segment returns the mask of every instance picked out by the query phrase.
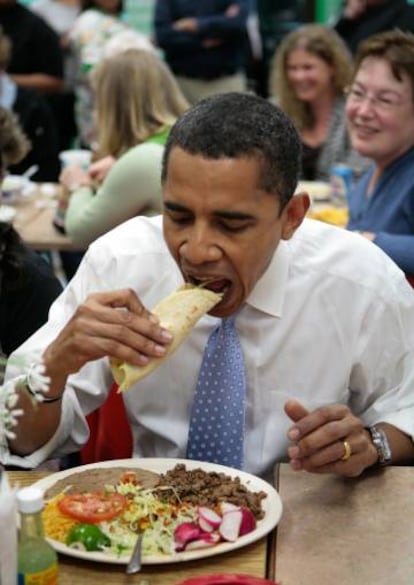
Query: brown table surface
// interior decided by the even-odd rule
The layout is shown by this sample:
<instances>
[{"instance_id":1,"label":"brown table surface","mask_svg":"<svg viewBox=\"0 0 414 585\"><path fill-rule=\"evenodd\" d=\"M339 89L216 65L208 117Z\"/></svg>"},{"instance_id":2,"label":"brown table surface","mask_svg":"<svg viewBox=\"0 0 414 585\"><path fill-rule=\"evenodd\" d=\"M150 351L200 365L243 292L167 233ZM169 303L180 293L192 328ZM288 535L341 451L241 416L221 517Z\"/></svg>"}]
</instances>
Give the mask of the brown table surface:
<instances>
[{"instance_id":1,"label":"brown table surface","mask_svg":"<svg viewBox=\"0 0 414 585\"><path fill-rule=\"evenodd\" d=\"M255 543L232 552L210 557L202 560L164 565L145 565L140 573L132 576L126 575L124 565L100 564L73 559L64 555L59 555L59 585L120 585L126 583L140 585L141 581L147 580L149 585L175 585L192 576L215 573L235 573L246 574L258 577L266 577L267 549L268 538L263 538ZM9 471L8 476L12 485L27 486L44 477L48 473L32 471Z\"/></svg>"},{"instance_id":2,"label":"brown table surface","mask_svg":"<svg viewBox=\"0 0 414 585\"><path fill-rule=\"evenodd\" d=\"M293 471L288 465L281 465L278 478L279 491L283 504L283 514L277 530L276 541L270 561L270 574L284 585L412 585L414 573L414 467L390 467L368 473L358 479L343 479L330 475L319 475Z\"/></svg>"},{"instance_id":3,"label":"brown table surface","mask_svg":"<svg viewBox=\"0 0 414 585\"><path fill-rule=\"evenodd\" d=\"M34 249L42 251L47 250L57 251L76 250L69 237L59 232L54 226L52 222L55 212L57 204L57 198L59 191L60 185L48 184L48 188L54 195L47 195L42 192L42 186L40 183L36 190L26 197L21 198L12 205L17 212L13 221L13 225L27 245Z\"/></svg>"}]
</instances>

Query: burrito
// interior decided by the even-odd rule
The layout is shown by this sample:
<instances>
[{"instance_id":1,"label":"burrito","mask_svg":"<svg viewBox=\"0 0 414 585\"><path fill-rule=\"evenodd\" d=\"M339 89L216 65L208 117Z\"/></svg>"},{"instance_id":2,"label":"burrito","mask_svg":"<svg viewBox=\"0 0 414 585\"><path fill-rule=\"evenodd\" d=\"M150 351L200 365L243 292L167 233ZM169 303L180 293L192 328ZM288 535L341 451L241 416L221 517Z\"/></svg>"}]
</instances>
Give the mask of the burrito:
<instances>
[{"instance_id":1,"label":"burrito","mask_svg":"<svg viewBox=\"0 0 414 585\"><path fill-rule=\"evenodd\" d=\"M129 387L149 374L166 360L186 338L198 320L215 306L222 299L222 294L200 287L189 284L185 284L155 306L151 312L159 317L161 325L173 334L173 340L169 346L166 354L160 358L153 358L144 366L135 366L115 359L111 359L111 367L114 378L119 388L119 392L127 391Z\"/></svg>"}]
</instances>

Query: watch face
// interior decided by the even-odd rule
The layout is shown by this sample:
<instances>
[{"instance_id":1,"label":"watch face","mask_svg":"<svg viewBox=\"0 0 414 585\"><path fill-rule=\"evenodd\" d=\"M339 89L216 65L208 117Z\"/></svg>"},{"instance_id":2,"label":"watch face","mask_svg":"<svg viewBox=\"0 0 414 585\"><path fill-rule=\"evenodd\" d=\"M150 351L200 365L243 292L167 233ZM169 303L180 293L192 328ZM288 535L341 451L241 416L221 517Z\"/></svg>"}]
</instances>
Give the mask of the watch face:
<instances>
[{"instance_id":1,"label":"watch face","mask_svg":"<svg viewBox=\"0 0 414 585\"><path fill-rule=\"evenodd\" d=\"M388 439L384 430L376 426L372 426L369 430L371 435L372 441L377 451L378 455L378 464L382 466L390 463L392 458L391 450L389 444Z\"/></svg>"}]
</instances>

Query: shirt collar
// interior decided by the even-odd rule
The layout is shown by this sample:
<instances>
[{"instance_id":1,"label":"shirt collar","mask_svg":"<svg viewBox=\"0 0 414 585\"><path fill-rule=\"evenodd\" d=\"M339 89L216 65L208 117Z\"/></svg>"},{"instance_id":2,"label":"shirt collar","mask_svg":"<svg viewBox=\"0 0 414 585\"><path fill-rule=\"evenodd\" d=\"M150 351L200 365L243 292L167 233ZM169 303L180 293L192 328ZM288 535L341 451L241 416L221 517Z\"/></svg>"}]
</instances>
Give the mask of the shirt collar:
<instances>
[{"instance_id":1,"label":"shirt collar","mask_svg":"<svg viewBox=\"0 0 414 585\"><path fill-rule=\"evenodd\" d=\"M281 240L268 268L259 280L246 301L248 304L261 311L276 317L281 317L282 313L283 303L286 291L290 261L290 249L288 241Z\"/></svg>"}]
</instances>

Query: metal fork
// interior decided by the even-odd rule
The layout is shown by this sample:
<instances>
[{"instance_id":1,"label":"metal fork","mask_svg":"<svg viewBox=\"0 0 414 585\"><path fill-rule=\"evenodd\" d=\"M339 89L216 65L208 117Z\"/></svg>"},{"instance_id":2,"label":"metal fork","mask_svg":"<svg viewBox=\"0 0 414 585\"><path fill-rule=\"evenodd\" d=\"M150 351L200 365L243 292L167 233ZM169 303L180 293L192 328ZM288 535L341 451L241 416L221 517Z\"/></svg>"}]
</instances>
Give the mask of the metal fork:
<instances>
[{"instance_id":1,"label":"metal fork","mask_svg":"<svg viewBox=\"0 0 414 585\"><path fill-rule=\"evenodd\" d=\"M139 531L136 542L130 559L128 564L126 568L126 574L130 575L131 574L135 574L141 570L141 555L142 545L143 531Z\"/></svg>"}]
</instances>

